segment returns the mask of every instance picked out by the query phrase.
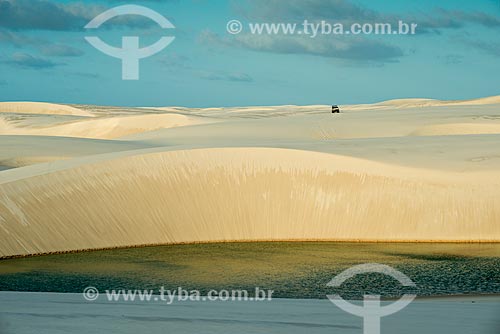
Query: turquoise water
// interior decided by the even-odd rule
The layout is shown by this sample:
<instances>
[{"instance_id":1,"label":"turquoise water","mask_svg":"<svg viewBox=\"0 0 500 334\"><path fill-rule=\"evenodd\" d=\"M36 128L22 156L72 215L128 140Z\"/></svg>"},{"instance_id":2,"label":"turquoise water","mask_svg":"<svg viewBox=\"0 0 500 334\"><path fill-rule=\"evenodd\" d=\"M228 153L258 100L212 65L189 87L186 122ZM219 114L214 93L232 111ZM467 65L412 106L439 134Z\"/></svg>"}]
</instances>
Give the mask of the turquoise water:
<instances>
[{"instance_id":1,"label":"turquoise water","mask_svg":"<svg viewBox=\"0 0 500 334\"><path fill-rule=\"evenodd\" d=\"M419 296L500 293L500 244L410 244L306 242L240 243L177 245L111 250L4 260L0 261L0 290L21 291L81 292L86 286L96 286L99 290L112 289L149 289L158 290L161 286L173 290L179 287L188 290L195 289L205 293L213 289L246 289L251 292L256 288L275 290L273 297L292 298L325 298L326 294L339 293L346 298L359 298L365 293L380 294L388 298L397 296L405 292L418 294ZM417 284L416 288L402 288L396 281L381 274L360 275L347 281L341 288L334 289L325 286L334 276L353 265L374 262L390 265L406 274Z\"/></svg>"}]
</instances>

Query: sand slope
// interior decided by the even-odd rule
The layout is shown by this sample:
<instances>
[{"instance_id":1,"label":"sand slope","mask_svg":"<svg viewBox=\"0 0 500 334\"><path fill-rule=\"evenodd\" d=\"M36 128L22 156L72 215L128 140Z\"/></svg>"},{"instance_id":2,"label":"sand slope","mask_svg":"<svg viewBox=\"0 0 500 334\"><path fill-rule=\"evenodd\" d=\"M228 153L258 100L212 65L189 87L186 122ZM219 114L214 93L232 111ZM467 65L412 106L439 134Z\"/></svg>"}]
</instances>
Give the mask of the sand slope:
<instances>
[{"instance_id":1,"label":"sand slope","mask_svg":"<svg viewBox=\"0 0 500 334\"><path fill-rule=\"evenodd\" d=\"M492 96L483 98L467 100L454 100L446 101L440 100L419 98L399 99L390 100L372 104L366 104L343 106L347 110L369 110L392 109L422 108L429 107L454 106L478 106L492 104L500 104L500 96Z\"/></svg>"},{"instance_id":2,"label":"sand slope","mask_svg":"<svg viewBox=\"0 0 500 334\"><path fill-rule=\"evenodd\" d=\"M329 300L299 299L286 299L274 298L270 301L224 301L220 300L208 302L174 300L172 304L159 300L146 302L136 301L108 301L103 290L101 294L95 302L85 301L80 293L46 293L0 292L0 311L2 315L2 323L5 333L27 334L38 333L42 334L63 332L78 334L93 332L113 334L131 334L143 332L147 323L147 334L164 334L166 325L173 332L180 334L202 333L254 333L271 332L275 334L302 334L306 331L311 334L350 333L363 333L363 318L353 316L332 304ZM381 326L381 332L385 334L435 334L447 332L457 334L497 334L500 323L498 316L499 297L495 296L484 298L473 296L465 296L458 298L437 298L433 300L416 300L396 315L384 319Z\"/></svg>"},{"instance_id":3,"label":"sand slope","mask_svg":"<svg viewBox=\"0 0 500 334\"><path fill-rule=\"evenodd\" d=\"M497 198L500 181L500 172L479 174L447 173L398 167L321 153L279 149L231 148L164 152L134 156L67 169L0 185L0 236L3 241L0 255L39 253L47 250L58 251L157 243L204 241L263 240L368 240L413 241L437 240L450 241L488 241L500 239L500 209Z\"/></svg>"},{"instance_id":4,"label":"sand slope","mask_svg":"<svg viewBox=\"0 0 500 334\"><path fill-rule=\"evenodd\" d=\"M33 114L46 114L63 115L86 116L92 116L92 114L80 109L73 107L65 105L37 102L0 102L0 113L10 113Z\"/></svg>"},{"instance_id":5,"label":"sand slope","mask_svg":"<svg viewBox=\"0 0 500 334\"><path fill-rule=\"evenodd\" d=\"M452 124L432 125L423 127L415 131L410 135L421 136L436 136L457 135L480 134L500 134L500 124L464 123Z\"/></svg>"},{"instance_id":6,"label":"sand slope","mask_svg":"<svg viewBox=\"0 0 500 334\"><path fill-rule=\"evenodd\" d=\"M40 127L20 127L10 123L0 120L0 134L9 135L58 136L101 139L111 139L144 132L160 129L197 124L203 122L195 118L182 115L172 114L154 114L152 115L137 115L129 116L92 118L48 126Z\"/></svg>"},{"instance_id":7,"label":"sand slope","mask_svg":"<svg viewBox=\"0 0 500 334\"><path fill-rule=\"evenodd\" d=\"M145 144L123 141L118 141L78 138L43 136L25 136L18 135L14 136L0 136L0 166L11 167L21 167L35 164L84 156L115 152L142 149L151 147Z\"/></svg>"},{"instance_id":8,"label":"sand slope","mask_svg":"<svg viewBox=\"0 0 500 334\"><path fill-rule=\"evenodd\" d=\"M77 106L92 117L36 114L28 117L23 113L0 116L0 256L161 243L249 240L360 240L383 241L500 241L500 105L498 97L464 101L439 101L424 99L394 100L371 105L344 106L341 114L332 115L328 106L283 106L193 109L177 107L161 108L132 108Z\"/></svg>"}]
</instances>

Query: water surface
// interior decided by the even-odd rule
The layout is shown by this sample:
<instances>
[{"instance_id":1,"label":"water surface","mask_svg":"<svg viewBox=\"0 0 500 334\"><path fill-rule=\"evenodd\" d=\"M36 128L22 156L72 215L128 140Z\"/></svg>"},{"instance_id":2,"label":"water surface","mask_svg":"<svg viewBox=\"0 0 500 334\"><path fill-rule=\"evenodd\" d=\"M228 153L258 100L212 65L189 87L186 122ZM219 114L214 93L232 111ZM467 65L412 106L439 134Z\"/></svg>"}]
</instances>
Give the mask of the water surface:
<instances>
[{"instance_id":1,"label":"water surface","mask_svg":"<svg viewBox=\"0 0 500 334\"><path fill-rule=\"evenodd\" d=\"M80 292L87 286L96 286L99 290L112 289L150 289L157 290L163 285L167 290L181 287L187 290L196 289L204 293L212 289L245 289L253 292L256 287L275 290L274 297L295 298L325 298L326 294L339 293L347 298L360 298L364 293L381 294L386 297L395 297L404 292L416 293L420 296L439 295L500 293L500 244L443 244L296 242L267 242L263 243L235 243L176 245L99 251L4 260L0 261L0 290L23 291ZM374 262L390 265L406 274L418 285L416 289L403 288L394 280L380 274L361 275L348 281L339 289L331 289L325 285L337 274L353 265Z\"/></svg>"}]
</instances>

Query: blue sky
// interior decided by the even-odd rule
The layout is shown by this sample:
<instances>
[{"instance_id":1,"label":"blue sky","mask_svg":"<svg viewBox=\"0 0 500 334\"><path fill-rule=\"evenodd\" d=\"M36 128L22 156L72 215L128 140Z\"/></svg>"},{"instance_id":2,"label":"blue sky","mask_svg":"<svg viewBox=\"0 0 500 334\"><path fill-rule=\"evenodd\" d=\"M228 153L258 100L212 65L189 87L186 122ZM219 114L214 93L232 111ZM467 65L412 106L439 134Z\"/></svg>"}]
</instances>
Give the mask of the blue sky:
<instances>
[{"instance_id":1,"label":"blue sky","mask_svg":"<svg viewBox=\"0 0 500 334\"><path fill-rule=\"evenodd\" d=\"M500 94L500 0L465 1L461 0L387 0L154 0L127 2L114 0L75 1L36 0L0 0L0 101L41 101L67 103L142 106L179 106L200 107L249 105L369 103L394 98L421 97L444 99L466 99ZM140 62L140 81L121 81L121 62L96 50L83 39L88 35L97 35L110 44L120 47L122 35L139 35L142 47L151 44L166 33L146 19L135 17L124 17L108 21L97 31L88 32L82 27L99 13L115 6L129 3L146 6L166 16L177 28L167 33L176 37L175 41L163 51ZM244 22L293 22L326 20L333 23L395 22L400 19L419 24L416 36L321 36L314 39L302 36L251 36L244 30L239 36L226 33L226 23L233 18Z\"/></svg>"}]
</instances>

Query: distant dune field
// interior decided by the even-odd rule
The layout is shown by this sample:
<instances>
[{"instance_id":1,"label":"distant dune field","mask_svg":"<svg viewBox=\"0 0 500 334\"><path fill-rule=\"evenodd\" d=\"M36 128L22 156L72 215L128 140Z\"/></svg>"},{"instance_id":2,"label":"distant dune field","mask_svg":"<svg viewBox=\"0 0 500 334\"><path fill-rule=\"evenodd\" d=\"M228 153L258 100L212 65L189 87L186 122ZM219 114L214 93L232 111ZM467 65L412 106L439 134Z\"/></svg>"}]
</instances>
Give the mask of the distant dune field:
<instances>
[{"instance_id":1,"label":"distant dune field","mask_svg":"<svg viewBox=\"0 0 500 334\"><path fill-rule=\"evenodd\" d=\"M500 144L500 97L463 101L441 101L421 99L394 100L370 105L341 106L342 114L331 114L329 106L294 106L193 109L176 107L164 108L128 108L34 104L0 104L0 190L0 257L89 249L187 242L292 240L499 242L500 235Z\"/></svg>"},{"instance_id":2,"label":"distant dune field","mask_svg":"<svg viewBox=\"0 0 500 334\"><path fill-rule=\"evenodd\" d=\"M0 102L0 113L9 113L32 114L37 114L60 115L69 115L90 117L92 114L80 109L76 108L66 105L62 105L49 103L35 102Z\"/></svg>"}]
</instances>

